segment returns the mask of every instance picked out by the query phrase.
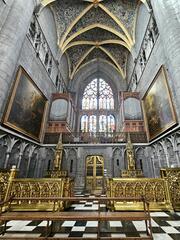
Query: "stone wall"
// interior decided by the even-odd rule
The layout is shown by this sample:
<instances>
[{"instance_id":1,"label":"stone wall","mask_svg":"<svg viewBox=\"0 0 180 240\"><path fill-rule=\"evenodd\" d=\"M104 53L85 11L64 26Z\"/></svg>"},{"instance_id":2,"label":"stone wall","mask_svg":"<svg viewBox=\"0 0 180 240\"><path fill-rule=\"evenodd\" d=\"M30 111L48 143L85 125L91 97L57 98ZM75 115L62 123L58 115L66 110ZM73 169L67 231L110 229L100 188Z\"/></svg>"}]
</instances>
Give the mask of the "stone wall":
<instances>
[{"instance_id":1,"label":"stone wall","mask_svg":"<svg viewBox=\"0 0 180 240\"><path fill-rule=\"evenodd\" d=\"M180 29L179 12L180 10L180 2L175 0L160 0L158 1L152 1L152 5L154 13L157 23L162 41L161 42L166 58L166 65L168 70L170 89L171 87L174 102L176 107L176 111L179 119L180 119L180 80L179 82L180 74L180 43L179 39Z\"/></svg>"},{"instance_id":2,"label":"stone wall","mask_svg":"<svg viewBox=\"0 0 180 240\"><path fill-rule=\"evenodd\" d=\"M20 0L16 1L8 1L5 10L2 14L6 14L3 24L0 30L0 87L1 85L0 92L0 121L4 111L7 98L10 92L10 86L12 86L13 81L15 74L18 60L20 55L21 49L27 33L30 21L35 5L35 1L31 0L24 4L24 0Z\"/></svg>"},{"instance_id":3,"label":"stone wall","mask_svg":"<svg viewBox=\"0 0 180 240\"><path fill-rule=\"evenodd\" d=\"M147 91L155 76L162 65L164 65L167 74L168 82L172 98L173 103L177 114L177 120L179 123L179 114L180 110L179 97L180 92L179 90L180 64L180 57L179 53L180 49L180 45L178 39L178 35L180 32L180 24L178 19L178 15L180 8L180 3L174 0L169 0L165 1L162 0L158 1L151 1L152 3L153 11L150 13L153 14L158 27L159 35L153 47L149 57L147 60L141 76L136 85L135 90L140 92L141 99ZM177 167L180 165L179 146L179 131L177 125L174 130L172 129L168 132L155 140L151 143L149 145L145 152L148 162L152 162L151 172L152 176L159 177L159 172L160 168L167 167ZM142 48L139 48L142 37L137 38L133 53L139 55ZM129 68L128 83L130 83L131 73L136 63L135 61L133 65L132 56L129 59ZM142 25L143 21L137 21L137 33L144 29ZM143 15L144 9L140 10L139 20ZM146 26L147 24L147 18L142 17L146 20Z\"/></svg>"},{"instance_id":4,"label":"stone wall","mask_svg":"<svg viewBox=\"0 0 180 240\"><path fill-rule=\"evenodd\" d=\"M1 155L0 168L5 168L9 169L14 165L18 168L19 172L18 176L21 177L31 177L33 178L38 177L42 177L46 175L46 171L51 167L51 165L54 155L54 149L50 147L44 148L34 142L35 143L33 143L29 141L6 133L2 134L2 132L1 131L0 140L0 151Z\"/></svg>"},{"instance_id":5,"label":"stone wall","mask_svg":"<svg viewBox=\"0 0 180 240\"><path fill-rule=\"evenodd\" d=\"M56 81L58 76L60 75L61 65L58 64L61 54L57 45L58 41L55 24L52 12L49 8L45 9L38 15L34 16L33 12L36 7L37 2L34 0L28 0L25 5L25 0L19 0L15 1L7 0L5 5L1 0L0 3L0 81L0 122L3 118L6 106L7 106L10 93L15 80L17 71L20 65L22 66L32 79L37 86L46 97L50 107L51 94L57 91ZM20 176L25 177L37 177L44 176L45 172L51 165L54 153L52 149L48 150L28 137L24 136L20 133L16 132L12 129L7 129L2 123L0 127L2 131L0 135L1 140L0 145L0 153L1 157L0 162L0 168L9 168L13 165L16 165L20 170ZM40 40L36 34L36 42L33 42L29 31L34 23L32 22L34 18L38 21L38 30L36 26L35 32L37 29L41 36ZM52 55L54 65L50 66L52 68L50 72L45 63L45 50ZM48 107L46 114L46 120L48 119L49 109ZM68 74L66 69L63 69L63 75ZM65 59L60 63L64 64L67 60ZM60 82L63 79L59 78ZM41 45L39 49L38 44Z\"/></svg>"}]
</instances>

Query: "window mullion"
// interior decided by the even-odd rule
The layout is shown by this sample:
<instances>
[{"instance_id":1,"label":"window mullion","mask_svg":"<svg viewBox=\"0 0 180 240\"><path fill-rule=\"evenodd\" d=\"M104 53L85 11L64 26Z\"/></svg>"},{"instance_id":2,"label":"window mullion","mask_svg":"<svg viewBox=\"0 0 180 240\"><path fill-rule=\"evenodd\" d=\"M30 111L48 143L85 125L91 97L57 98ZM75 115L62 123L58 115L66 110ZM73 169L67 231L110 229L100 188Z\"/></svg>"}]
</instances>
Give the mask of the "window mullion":
<instances>
[{"instance_id":1,"label":"window mullion","mask_svg":"<svg viewBox=\"0 0 180 240\"><path fill-rule=\"evenodd\" d=\"M97 116L96 114L97 118L96 127L96 132L99 133L99 95L100 97L99 88L99 76L97 79Z\"/></svg>"}]
</instances>

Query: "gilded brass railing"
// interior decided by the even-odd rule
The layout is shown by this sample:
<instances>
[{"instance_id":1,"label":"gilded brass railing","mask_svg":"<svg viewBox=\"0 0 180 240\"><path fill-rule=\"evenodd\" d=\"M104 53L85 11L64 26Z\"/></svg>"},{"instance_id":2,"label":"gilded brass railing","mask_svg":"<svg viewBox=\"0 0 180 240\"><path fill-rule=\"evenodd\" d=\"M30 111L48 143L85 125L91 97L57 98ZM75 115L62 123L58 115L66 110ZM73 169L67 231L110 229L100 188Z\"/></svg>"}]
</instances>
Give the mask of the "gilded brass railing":
<instances>
[{"instance_id":1,"label":"gilded brass railing","mask_svg":"<svg viewBox=\"0 0 180 240\"><path fill-rule=\"evenodd\" d=\"M8 173L0 172L0 187L2 191L0 193L1 201L7 201L11 195L17 200L13 200L11 205L13 210L23 210L36 211L43 210L50 211L59 209L59 207L61 211L67 204L63 206L63 203L56 203L54 206L54 200L50 200L51 198L66 197L71 197L73 194L73 180L68 177L56 178L38 178L34 179L30 178L16 178L17 171L16 168L12 168ZM5 207L4 211L6 209L6 205Z\"/></svg>"},{"instance_id":2,"label":"gilded brass railing","mask_svg":"<svg viewBox=\"0 0 180 240\"><path fill-rule=\"evenodd\" d=\"M6 171L1 169L0 172L0 201L3 201L5 197L7 187L9 178L10 176L10 171Z\"/></svg>"},{"instance_id":3,"label":"gilded brass railing","mask_svg":"<svg viewBox=\"0 0 180 240\"><path fill-rule=\"evenodd\" d=\"M161 172L161 177L166 180L167 180L169 187L170 198L173 206L174 210L180 211L180 168L167 168L165 169L161 169L160 174Z\"/></svg>"},{"instance_id":4,"label":"gilded brass railing","mask_svg":"<svg viewBox=\"0 0 180 240\"><path fill-rule=\"evenodd\" d=\"M54 205L54 201L47 200L45 199L45 198L56 197L61 197L63 196L63 192L65 181L65 179L46 178L36 179L30 179L27 178L23 179L14 179L12 183L11 194L12 195L16 198L20 198L21 199L26 198L26 200L13 201L12 205L14 209L18 210L29 210L33 211L38 210L45 210L50 211L53 209ZM27 198L31 199L32 198L36 198L38 199L36 200L27 200ZM43 198L46 200L40 200L39 200L38 198Z\"/></svg>"},{"instance_id":5,"label":"gilded brass railing","mask_svg":"<svg viewBox=\"0 0 180 240\"><path fill-rule=\"evenodd\" d=\"M110 197L139 197L144 196L146 199L150 204L150 209L153 210L172 210L172 205L170 199L169 192L168 183L165 179L139 178L112 178L107 181L107 195ZM112 202L110 206L116 210L141 210L143 206L139 204L141 203L131 202Z\"/></svg>"},{"instance_id":6,"label":"gilded brass railing","mask_svg":"<svg viewBox=\"0 0 180 240\"><path fill-rule=\"evenodd\" d=\"M54 206L54 201L47 198L65 197L69 197L73 196L74 181L68 177L56 178L43 178L31 179L26 178L20 179L16 178L16 169L12 168L10 172L0 172L0 201L5 201L12 195L16 198L22 199L14 201L12 205L14 210L27 210L32 211L45 210L50 211L69 206L66 202L64 206L61 202ZM150 204L150 210L180 210L180 168L175 169L162 169L161 174L162 178L117 178L107 179L105 186L107 197L139 197L144 196ZM124 202L111 201L109 206L113 209L118 210L140 210L144 207L138 202Z\"/></svg>"}]
</instances>

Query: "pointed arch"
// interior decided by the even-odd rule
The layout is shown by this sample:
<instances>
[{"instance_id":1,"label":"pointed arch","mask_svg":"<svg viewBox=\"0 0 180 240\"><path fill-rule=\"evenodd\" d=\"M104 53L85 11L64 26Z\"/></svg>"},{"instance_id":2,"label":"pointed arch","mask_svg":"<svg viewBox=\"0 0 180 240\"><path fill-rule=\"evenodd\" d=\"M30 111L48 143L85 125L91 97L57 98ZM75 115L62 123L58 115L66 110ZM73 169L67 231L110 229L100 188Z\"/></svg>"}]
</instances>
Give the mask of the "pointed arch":
<instances>
[{"instance_id":1,"label":"pointed arch","mask_svg":"<svg viewBox=\"0 0 180 240\"><path fill-rule=\"evenodd\" d=\"M127 44L123 41L119 40L110 39L108 40L101 41L99 45L112 44L122 45L123 46L128 49L129 52L131 52L131 50Z\"/></svg>"},{"instance_id":2,"label":"pointed arch","mask_svg":"<svg viewBox=\"0 0 180 240\"><path fill-rule=\"evenodd\" d=\"M128 49L129 53L130 51L130 49L124 41L112 39L108 39L110 40L104 40L99 42L91 41L76 41L69 43L63 51L63 53L70 48L75 46L82 45L95 45L93 46L99 45L99 46L107 44L114 44L121 45Z\"/></svg>"},{"instance_id":3,"label":"pointed arch","mask_svg":"<svg viewBox=\"0 0 180 240\"><path fill-rule=\"evenodd\" d=\"M79 67L75 73L76 74L84 67L93 62L97 61L97 60L97 59L94 59L90 60L87 62L83 64ZM109 61L101 58L99 59L98 59L100 62L102 62L106 63L110 65L115 69L116 69L116 70L119 74L119 69L113 64Z\"/></svg>"},{"instance_id":4,"label":"pointed arch","mask_svg":"<svg viewBox=\"0 0 180 240\"><path fill-rule=\"evenodd\" d=\"M132 45L126 37L126 36L110 27L102 24L96 23L97 24L93 24L81 29L77 32L72 35L66 40L62 46L60 45L61 50L62 48L62 52L70 42L75 38L83 33L84 33L92 29L97 28L98 28L109 31L110 32L117 36L125 42L130 50L131 50L132 46Z\"/></svg>"},{"instance_id":5,"label":"pointed arch","mask_svg":"<svg viewBox=\"0 0 180 240\"><path fill-rule=\"evenodd\" d=\"M120 73L124 80L125 77L125 74L122 69L120 65L119 65L115 59L111 54L109 51L104 48L100 46L99 45L99 49L105 53L114 63L117 68L119 73ZM71 74L70 79L72 79L77 71L79 67L83 61L96 47L97 46L94 46L92 47L83 55L78 63Z\"/></svg>"},{"instance_id":6,"label":"pointed arch","mask_svg":"<svg viewBox=\"0 0 180 240\"><path fill-rule=\"evenodd\" d=\"M70 79L72 79L76 71L84 59L88 56L91 51L94 51L92 50L96 47L94 46L90 48L81 58L74 69L70 76Z\"/></svg>"},{"instance_id":7,"label":"pointed arch","mask_svg":"<svg viewBox=\"0 0 180 240\"><path fill-rule=\"evenodd\" d=\"M67 45L67 46L63 51L63 53L67 51L69 48L80 45L93 45L91 46L95 45L94 46L97 44L93 41L85 41L79 40L81 41L75 41Z\"/></svg>"},{"instance_id":8,"label":"pointed arch","mask_svg":"<svg viewBox=\"0 0 180 240\"><path fill-rule=\"evenodd\" d=\"M57 1L55 0L41 0L41 3L43 7L45 7L51 3Z\"/></svg>"},{"instance_id":9,"label":"pointed arch","mask_svg":"<svg viewBox=\"0 0 180 240\"><path fill-rule=\"evenodd\" d=\"M124 80L125 78L126 77L124 72L123 71L121 67L112 55L109 51L102 47L98 47L105 53L106 53L106 54L115 64L119 70L119 71L121 74Z\"/></svg>"},{"instance_id":10,"label":"pointed arch","mask_svg":"<svg viewBox=\"0 0 180 240\"><path fill-rule=\"evenodd\" d=\"M133 45L134 43L132 38L130 34L127 29L121 21L111 12L102 4L99 4L99 7L108 15L112 18L123 31L127 37L127 40L128 38L130 44Z\"/></svg>"},{"instance_id":11,"label":"pointed arch","mask_svg":"<svg viewBox=\"0 0 180 240\"><path fill-rule=\"evenodd\" d=\"M91 4L85 8L76 18L69 26L65 32L62 38L62 40L61 38L59 45L61 49L63 45L68 34L77 22L93 7L93 4Z\"/></svg>"}]
</instances>

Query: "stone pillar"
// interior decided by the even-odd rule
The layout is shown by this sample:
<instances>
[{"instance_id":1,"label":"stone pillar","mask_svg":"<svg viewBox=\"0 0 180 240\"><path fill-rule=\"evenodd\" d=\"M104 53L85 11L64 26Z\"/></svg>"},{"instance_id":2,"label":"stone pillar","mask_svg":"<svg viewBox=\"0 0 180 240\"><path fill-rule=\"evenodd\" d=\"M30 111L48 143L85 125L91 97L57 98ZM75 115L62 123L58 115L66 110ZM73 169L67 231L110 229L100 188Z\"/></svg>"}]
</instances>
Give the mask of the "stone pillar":
<instances>
[{"instance_id":1,"label":"stone pillar","mask_svg":"<svg viewBox=\"0 0 180 240\"><path fill-rule=\"evenodd\" d=\"M163 147L165 158L164 160L166 161L166 164L169 169L170 165L169 158L170 158L168 150L166 143L166 141L164 140L161 142L163 143Z\"/></svg>"},{"instance_id":2,"label":"stone pillar","mask_svg":"<svg viewBox=\"0 0 180 240\"><path fill-rule=\"evenodd\" d=\"M14 146L18 140L14 138L8 138L6 142L7 147L6 156L4 164L4 168L5 170L8 166L9 158L11 153Z\"/></svg>"},{"instance_id":3,"label":"stone pillar","mask_svg":"<svg viewBox=\"0 0 180 240\"><path fill-rule=\"evenodd\" d=\"M19 157L17 165L17 169L19 169L21 164L22 157L25 149L28 144L24 142L23 141L19 147L20 151L19 153Z\"/></svg>"},{"instance_id":4,"label":"stone pillar","mask_svg":"<svg viewBox=\"0 0 180 240\"><path fill-rule=\"evenodd\" d=\"M32 156L36 148L36 146L30 146L29 151L28 157L28 161L26 171L26 178L27 178L29 173L30 165L32 158Z\"/></svg>"},{"instance_id":5,"label":"stone pillar","mask_svg":"<svg viewBox=\"0 0 180 240\"><path fill-rule=\"evenodd\" d=\"M17 63L20 53L30 22L34 9L36 5L36 0L30 0L26 1L22 0L15 0L12 4L11 8L7 17L0 32L0 87L1 85L0 92L0 120L1 120L5 105L8 93L9 93L11 84L14 78Z\"/></svg>"},{"instance_id":6,"label":"stone pillar","mask_svg":"<svg viewBox=\"0 0 180 240\"><path fill-rule=\"evenodd\" d=\"M180 166L180 154L178 150L175 150L176 164L177 168L178 167Z\"/></svg>"},{"instance_id":7,"label":"stone pillar","mask_svg":"<svg viewBox=\"0 0 180 240\"><path fill-rule=\"evenodd\" d=\"M5 0L7 1L0 0L0 32L1 30L1 29L3 26L5 22L10 10L14 0Z\"/></svg>"},{"instance_id":8,"label":"stone pillar","mask_svg":"<svg viewBox=\"0 0 180 240\"><path fill-rule=\"evenodd\" d=\"M11 152L7 151L6 154L5 162L4 165L4 169L6 169L7 168L10 155Z\"/></svg>"},{"instance_id":9,"label":"stone pillar","mask_svg":"<svg viewBox=\"0 0 180 240\"><path fill-rule=\"evenodd\" d=\"M151 2L153 10L158 27L160 35L164 49L167 59L167 64L170 77L173 80L170 83L171 86L175 96L174 101L176 104L176 106L180 106L180 80L179 82L180 76L180 43L179 39L180 31L180 1L174 0L151 0ZM180 118L180 109L176 108L178 117Z\"/></svg>"},{"instance_id":10,"label":"stone pillar","mask_svg":"<svg viewBox=\"0 0 180 240\"><path fill-rule=\"evenodd\" d=\"M154 156L151 156L150 160L151 159L153 173L153 176L150 177L156 177L156 171L155 167Z\"/></svg>"}]
</instances>

